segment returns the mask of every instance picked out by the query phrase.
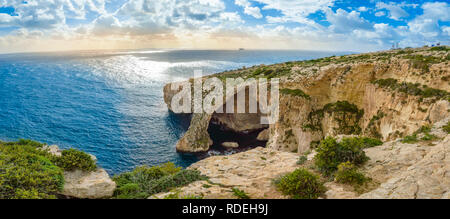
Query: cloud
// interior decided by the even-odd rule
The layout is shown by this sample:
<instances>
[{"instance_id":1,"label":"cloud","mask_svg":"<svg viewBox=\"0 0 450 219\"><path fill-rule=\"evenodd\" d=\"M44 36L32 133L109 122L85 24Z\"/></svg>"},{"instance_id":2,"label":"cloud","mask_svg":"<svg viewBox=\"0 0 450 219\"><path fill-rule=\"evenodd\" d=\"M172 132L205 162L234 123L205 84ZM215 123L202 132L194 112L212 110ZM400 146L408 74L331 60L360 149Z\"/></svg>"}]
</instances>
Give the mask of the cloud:
<instances>
[{"instance_id":1,"label":"cloud","mask_svg":"<svg viewBox=\"0 0 450 219\"><path fill-rule=\"evenodd\" d=\"M330 30L340 33L351 32L355 30L360 29L368 30L372 29L372 25L366 20L360 17L360 13L355 11L348 12L342 9L337 9L335 14L332 10L328 9L326 13L327 21L331 23Z\"/></svg>"},{"instance_id":2,"label":"cloud","mask_svg":"<svg viewBox=\"0 0 450 219\"><path fill-rule=\"evenodd\" d=\"M259 19L263 17L263 15L262 15L259 7L252 7L250 2L247 0L235 0L235 4L239 6L244 7L244 13L252 16Z\"/></svg>"},{"instance_id":3,"label":"cloud","mask_svg":"<svg viewBox=\"0 0 450 219\"><path fill-rule=\"evenodd\" d=\"M433 39L440 36L445 32L444 29L439 26L439 21L446 22L450 21L450 17L449 10L450 12L450 7L447 3L443 2L434 2L432 3L426 3L422 5L423 13L422 15L418 16L414 19L408 23L409 28L411 32L421 36Z\"/></svg>"},{"instance_id":4,"label":"cloud","mask_svg":"<svg viewBox=\"0 0 450 219\"><path fill-rule=\"evenodd\" d=\"M383 2L379 3L371 2L372 6L357 7L352 5L339 8L341 1L329 0L228 0L241 7L244 13L260 20L256 22L247 22L248 16L241 17L239 11L231 11L229 5L222 0L126 0L118 5L116 0L27 0L0 0L0 7L13 7L16 16L0 12L0 27L7 27L0 37L0 51L47 49L48 45L63 49L79 48L125 48L160 47L207 48L268 48L341 50L364 51L389 48L392 43L399 42L401 46L417 46L438 42L449 42L450 28L447 22L450 21L449 4L445 2L430 2L419 5L404 3ZM365 15L375 13L376 17L386 16L397 21L381 20ZM410 9L420 7L421 14L412 13Z\"/></svg>"},{"instance_id":5,"label":"cloud","mask_svg":"<svg viewBox=\"0 0 450 219\"><path fill-rule=\"evenodd\" d=\"M358 10L358 11L363 12L365 12L369 10L367 7L361 6L363 7L359 7Z\"/></svg>"},{"instance_id":6,"label":"cloud","mask_svg":"<svg viewBox=\"0 0 450 219\"><path fill-rule=\"evenodd\" d=\"M387 14L383 11L378 11L380 12L376 12L375 15L377 17L381 17L386 15Z\"/></svg>"},{"instance_id":7,"label":"cloud","mask_svg":"<svg viewBox=\"0 0 450 219\"><path fill-rule=\"evenodd\" d=\"M414 8L418 6L417 4L407 4L403 2L401 3L397 3L391 2L387 4L383 2L379 2L377 3L376 4L376 8L379 10L384 9L388 10L389 14L389 18L395 20L401 20L401 18L404 18L409 16L409 13L404 10L405 7L412 7Z\"/></svg>"}]
</instances>

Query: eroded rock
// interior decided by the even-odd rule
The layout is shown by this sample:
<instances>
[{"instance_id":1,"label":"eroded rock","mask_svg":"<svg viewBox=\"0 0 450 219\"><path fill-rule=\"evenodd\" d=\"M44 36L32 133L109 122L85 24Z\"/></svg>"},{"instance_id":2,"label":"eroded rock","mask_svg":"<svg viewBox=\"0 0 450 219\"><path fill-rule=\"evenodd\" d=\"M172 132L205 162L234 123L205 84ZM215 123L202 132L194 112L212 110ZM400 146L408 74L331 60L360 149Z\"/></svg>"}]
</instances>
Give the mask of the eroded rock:
<instances>
[{"instance_id":1,"label":"eroded rock","mask_svg":"<svg viewBox=\"0 0 450 219\"><path fill-rule=\"evenodd\" d=\"M206 181L196 182L184 187L177 189L181 197L189 195L203 196L206 199L212 199L221 198L225 199L232 198L236 198L230 190L235 187L247 193L252 198L287 198L278 192L273 184L273 180L280 176L293 171L298 167L297 163L298 157L295 153L282 152L260 147L248 151L227 156L214 156L198 162L190 166L189 169L197 169L204 175L209 176L209 182ZM162 198L172 193L157 194L152 198Z\"/></svg>"},{"instance_id":2,"label":"eroded rock","mask_svg":"<svg viewBox=\"0 0 450 219\"><path fill-rule=\"evenodd\" d=\"M239 148L239 144L236 142L225 142L221 144L223 145L222 146L226 148Z\"/></svg>"},{"instance_id":3,"label":"eroded rock","mask_svg":"<svg viewBox=\"0 0 450 219\"><path fill-rule=\"evenodd\" d=\"M97 169L96 171L90 172L86 172L79 170L72 171L68 171L64 172L64 178L65 182L64 187L62 194L63 195L76 198L85 199L95 199L108 198L112 197L114 191L116 187L116 182L112 181L107 172L103 169Z\"/></svg>"},{"instance_id":4,"label":"eroded rock","mask_svg":"<svg viewBox=\"0 0 450 219\"><path fill-rule=\"evenodd\" d=\"M269 129L266 129L262 131L258 134L257 139L259 141L268 141L270 136L269 137L270 132L269 134Z\"/></svg>"}]
</instances>

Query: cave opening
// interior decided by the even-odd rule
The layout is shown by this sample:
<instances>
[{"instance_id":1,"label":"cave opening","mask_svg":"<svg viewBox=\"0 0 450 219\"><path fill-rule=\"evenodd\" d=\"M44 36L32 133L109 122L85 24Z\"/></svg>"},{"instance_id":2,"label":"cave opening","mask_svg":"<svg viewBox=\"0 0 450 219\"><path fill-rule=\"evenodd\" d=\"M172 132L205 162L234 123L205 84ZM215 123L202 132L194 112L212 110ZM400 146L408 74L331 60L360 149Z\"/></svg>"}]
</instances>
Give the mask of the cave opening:
<instances>
[{"instance_id":1,"label":"cave opening","mask_svg":"<svg viewBox=\"0 0 450 219\"><path fill-rule=\"evenodd\" d=\"M213 142L213 144L209 150L213 153L223 154L232 153L236 153L249 150L258 147L265 147L268 141L261 141L257 139L259 133L265 129L265 128L258 129L249 131L238 132L227 128L220 124L219 123L211 122L208 128L208 132ZM239 144L239 148L227 148L221 145L226 142L234 142Z\"/></svg>"}]
</instances>

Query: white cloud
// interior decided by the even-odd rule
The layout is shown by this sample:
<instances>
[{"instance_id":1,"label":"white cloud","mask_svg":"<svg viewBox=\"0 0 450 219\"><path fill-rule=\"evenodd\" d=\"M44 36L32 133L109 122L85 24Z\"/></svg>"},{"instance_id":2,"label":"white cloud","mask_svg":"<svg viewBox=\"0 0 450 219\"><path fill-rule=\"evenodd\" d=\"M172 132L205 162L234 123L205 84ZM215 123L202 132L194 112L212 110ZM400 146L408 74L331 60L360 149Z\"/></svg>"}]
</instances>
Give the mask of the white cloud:
<instances>
[{"instance_id":1,"label":"white cloud","mask_svg":"<svg viewBox=\"0 0 450 219\"><path fill-rule=\"evenodd\" d=\"M433 3L426 3L422 5L423 13L422 15L418 16L414 19L408 23L409 28L412 33L415 33L424 37L430 38L432 39L437 37L441 35L444 31L439 25L439 21L447 22L450 21L450 17L449 10L450 12L450 7L447 3L443 2L435 2Z\"/></svg>"},{"instance_id":2,"label":"white cloud","mask_svg":"<svg viewBox=\"0 0 450 219\"><path fill-rule=\"evenodd\" d=\"M414 8L418 6L417 4L407 4L403 2L401 3L397 3L391 2L387 4L383 2L379 2L376 4L376 8L380 10L383 9L384 9L388 10L389 14L389 18L393 19L394 20L401 20L401 18L404 18L409 16L409 12L408 14L403 8L408 7L412 7Z\"/></svg>"},{"instance_id":3,"label":"white cloud","mask_svg":"<svg viewBox=\"0 0 450 219\"><path fill-rule=\"evenodd\" d=\"M449 3L437 2L426 3L420 6L424 10L422 15L410 19L407 10L418 5L402 3L378 3L375 8L362 7L351 9L331 9L335 0L234 0L235 4L242 7L245 14L261 19L266 10L275 10L279 15L265 16L266 23L258 25L247 25L237 12L230 12L226 7L223 0L130 0L114 11L105 11L105 7L111 0L30 0L24 5L22 0L0 0L0 6L13 6L18 16L11 16L7 14L0 14L0 27L14 27L19 28L6 36L0 36L0 51L20 44L22 48L28 48L32 44L51 45L55 43L63 48L69 48L68 42L79 42L83 40L87 48L97 48L101 45L118 45L122 48L128 48L134 45L154 47L175 47L214 48L231 45L235 48L243 47L266 48L326 49L363 51L389 48L395 41L405 46L415 46L449 39L450 29L448 25L442 27L442 22L450 22ZM376 12L374 16L388 16L392 19L400 20L408 18L408 22L400 26L393 26L387 23L379 23L375 20L369 21L360 16L365 11ZM323 13L329 26L311 19L309 15L319 12ZM261 3L262 8L256 7L256 2ZM289 21L297 24L288 26ZM74 19L83 23L73 22Z\"/></svg>"},{"instance_id":4,"label":"white cloud","mask_svg":"<svg viewBox=\"0 0 450 219\"><path fill-rule=\"evenodd\" d=\"M244 7L244 13L252 16L259 19L263 17L263 15L262 15L259 7L252 7L250 2L247 0L235 0L235 4L239 6Z\"/></svg>"},{"instance_id":5,"label":"white cloud","mask_svg":"<svg viewBox=\"0 0 450 219\"><path fill-rule=\"evenodd\" d=\"M334 0L304 0L300 1L286 0L254 0L266 5L262 8L263 10L274 9L279 11L283 14L282 18L278 19L279 21L290 22L308 23L313 24L307 17L309 15L318 11L325 11L329 6L333 5Z\"/></svg>"},{"instance_id":6,"label":"white cloud","mask_svg":"<svg viewBox=\"0 0 450 219\"><path fill-rule=\"evenodd\" d=\"M364 19L360 17L360 13L355 11L348 12L342 9L337 9L335 14L330 8L326 13L327 19L331 24L330 29L331 30L335 32L341 33L350 32L358 29L362 29L367 30L372 28L372 26L369 22Z\"/></svg>"},{"instance_id":7,"label":"white cloud","mask_svg":"<svg viewBox=\"0 0 450 219\"><path fill-rule=\"evenodd\" d=\"M386 15L387 14L383 11L378 11L380 12L376 12L375 15L377 17L381 17Z\"/></svg>"},{"instance_id":8,"label":"white cloud","mask_svg":"<svg viewBox=\"0 0 450 219\"><path fill-rule=\"evenodd\" d=\"M359 6L358 11L363 12L369 11L368 10L368 8L363 6L361 7L360 8Z\"/></svg>"}]
</instances>

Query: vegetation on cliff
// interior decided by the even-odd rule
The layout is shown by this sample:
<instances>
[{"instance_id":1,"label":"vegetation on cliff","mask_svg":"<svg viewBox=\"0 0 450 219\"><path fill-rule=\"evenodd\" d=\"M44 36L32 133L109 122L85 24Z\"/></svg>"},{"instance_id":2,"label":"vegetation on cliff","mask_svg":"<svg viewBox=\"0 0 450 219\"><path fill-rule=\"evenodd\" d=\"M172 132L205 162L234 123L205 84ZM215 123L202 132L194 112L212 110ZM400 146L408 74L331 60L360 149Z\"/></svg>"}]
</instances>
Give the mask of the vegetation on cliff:
<instances>
[{"instance_id":1,"label":"vegetation on cliff","mask_svg":"<svg viewBox=\"0 0 450 219\"><path fill-rule=\"evenodd\" d=\"M113 197L120 199L138 199L147 198L154 194L162 192L167 192L177 187L183 186L198 180L204 180L207 178L203 176L197 170L188 170L177 167L172 163L168 163L152 167L144 166L138 167L132 171L121 174L113 177L113 180L117 183L117 188Z\"/></svg>"},{"instance_id":2,"label":"vegetation on cliff","mask_svg":"<svg viewBox=\"0 0 450 219\"><path fill-rule=\"evenodd\" d=\"M316 199L323 195L326 190L318 176L312 173L305 169L300 168L291 173L285 175L278 179L274 182L278 190L282 192L282 194L294 199Z\"/></svg>"},{"instance_id":3,"label":"vegetation on cliff","mask_svg":"<svg viewBox=\"0 0 450 219\"><path fill-rule=\"evenodd\" d=\"M322 141L316 150L317 154L314 159L315 159L315 164L320 171L326 175L330 175L336 171L341 163L348 162L357 166L364 164L369 158L364 154L366 153L362 150L366 147L363 138L343 138L341 142L339 142L334 138L328 137Z\"/></svg>"},{"instance_id":4,"label":"vegetation on cliff","mask_svg":"<svg viewBox=\"0 0 450 219\"><path fill-rule=\"evenodd\" d=\"M421 128L416 131L411 135L407 136L402 139L402 143L407 143L411 144L412 143L416 143L420 141L420 140L425 141L430 141L436 139L437 137L429 133L431 132L431 127L429 126L422 126ZM419 135L421 135L421 138L419 138ZM445 131L445 126L444 129Z\"/></svg>"},{"instance_id":5,"label":"vegetation on cliff","mask_svg":"<svg viewBox=\"0 0 450 219\"><path fill-rule=\"evenodd\" d=\"M299 89L289 89L285 88L287 89L282 89L281 88L280 93L283 94L294 96L302 97L308 100L312 99L311 98L310 96L301 90Z\"/></svg>"},{"instance_id":6,"label":"vegetation on cliff","mask_svg":"<svg viewBox=\"0 0 450 219\"><path fill-rule=\"evenodd\" d=\"M64 185L64 180L63 171L76 169L91 170L95 163L90 157L86 157L84 152L77 151L73 149L61 152L66 155L59 157L50 153L45 147L45 144L34 141L22 139L16 142L0 142L0 199L55 199L62 190ZM90 164L88 169L86 165L85 167L86 162ZM82 164L73 164L78 161Z\"/></svg>"},{"instance_id":7,"label":"vegetation on cliff","mask_svg":"<svg viewBox=\"0 0 450 219\"><path fill-rule=\"evenodd\" d=\"M233 195L239 199L250 199L250 196L244 191L237 188L232 188Z\"/></svg>"},{"instance_id":8,"label":"vegetation on cliff","mask_svg":"<svg viewBox=\"0 0 450 219\"><path fill-rule=\"evenodd\" d=\"M322 121L326 113L333 117L337 122L338 126L335 130L337 134L361 134L361 129L358 123L364 114L364 110L360 110L356 105L352 104L347 101L338 101L336 102L327 104L321 109L313 111L309 114L308 118L308 122L302 126L303 130L322 131Z\"/></svg>"},{"instance_id":9,"label":"vegetation on cliff","mask_svg":"<svg viewBox=\"0 0 450 219\"><path fill-rule=\"evenodd\" d=\"M372 82L373 84L377 84L379 86L383 88L389 89L393 91L401 92L410 95L419 96L423 98L432 98L439 99L450 100L450 92L433 88L431 88L425 85L422 85L418 83L400 82L396 79L390 78L386 78L388 79L379 79Z\"/></svg>"},{"instance_id":10,"label":"vegetation on cliff","mask_svg":"<svg viewBox=\"0 0 450 219\"><path fill-rule=\"evenodd\" d=\"M443 130L449 134L450 134L450 122L448 122L443 128Z\"/></svg>"},{"instance_id":11,"label":"vegetation on cliff","mask_svg":"<svg viewBox=\"0 0 450 219\"><path fill-rule=\"evenodd\" d=\"M350 162L346 162L342 163L339 165L335 175L335 180L340 183L353 185L354 186L360 186L362 185L369 180L364 174L359 171L358 170L356 166Z\"/></svg>"},{"instance_id":12,"label":"vegetation on cliff","mask_svg":"<svg viewBox=\"0 0 450 219\"><path fill-rule=\"evenodd\" d=\"M72 171L77 169L87 171L93 171L97 169L96 163L92 159L90 155L82 151L77 150L73 149L63 150L60 157L55 157L54 160L56 164L57 165L67 171Z\"/></svg>"}]
</instances>

